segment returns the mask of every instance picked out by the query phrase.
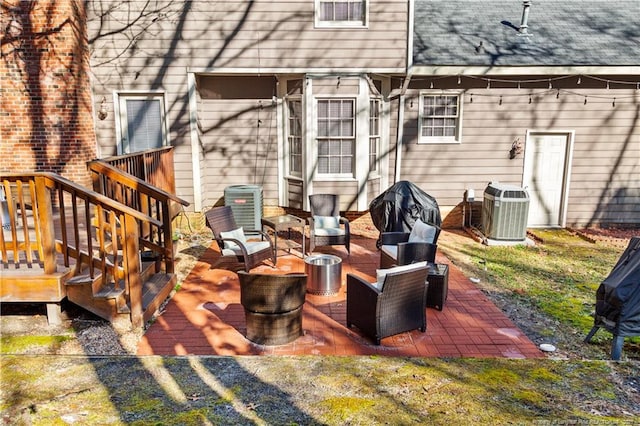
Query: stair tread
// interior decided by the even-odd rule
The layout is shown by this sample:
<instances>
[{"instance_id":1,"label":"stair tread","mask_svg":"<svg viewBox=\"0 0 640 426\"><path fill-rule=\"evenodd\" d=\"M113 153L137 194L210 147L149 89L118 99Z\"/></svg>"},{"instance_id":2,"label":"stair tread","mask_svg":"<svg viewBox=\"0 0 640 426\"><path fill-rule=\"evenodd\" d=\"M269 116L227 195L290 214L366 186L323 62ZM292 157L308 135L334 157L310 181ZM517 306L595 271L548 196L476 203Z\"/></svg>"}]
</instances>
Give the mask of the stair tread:
<instances>
[{"instance_id":1,"label":"stair tread","mask_svg":"<svg viewBox=\"0 0 640 426\"><path fill-rule=\"evenodd\" d=\"M68 285L80 285L89 284L93 282L100 277L100 273L96 274L93 278L88 274L79 274L72 277L66 281L67 286Z\"/></svg>"},{"instance_id":2,"label":"stair tread","mask_svg":"<svg viewBox=\"0 0 640 426\"><path fill-rule=\"evenodd\" d=\"M123 294L124 293L124 289L115 289L112 284L111 284L104 287L99 291L94 294L94 298L115 298Z\"/></svg>"}]
</instances>

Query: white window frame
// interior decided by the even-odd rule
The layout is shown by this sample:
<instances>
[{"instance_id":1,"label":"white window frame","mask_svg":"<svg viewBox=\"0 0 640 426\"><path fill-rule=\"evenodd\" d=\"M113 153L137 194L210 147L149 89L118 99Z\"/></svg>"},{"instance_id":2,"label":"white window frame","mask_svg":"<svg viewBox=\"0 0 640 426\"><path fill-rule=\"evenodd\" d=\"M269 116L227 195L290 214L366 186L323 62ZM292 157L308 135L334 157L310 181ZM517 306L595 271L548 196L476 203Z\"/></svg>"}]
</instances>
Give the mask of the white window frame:
<instances>
[{"instance_id":1,"label":"white window frame","mask_svg":"<svg viewBox=\"0 0 640 426\"><path fill-rule=\"evenodd\" d=\"M357 0L337 0L333 1L321 0L315 0L315 7L314 11L315 21L315 26L318 28L368 28L369 6L369 0L360 0L364 4L363 19L361 20L321 20L320 17L321 4L326 3L360 2Z\"/></svg>"},{"instance_id":2,"label":"white window frame","mask_svg":"<svg viewBox=\"0 0 640 426\"><path fill-rule=\"evenodd\" d=\"M303 108L303 100L301 95L294 96L286 96L285 99L285 144L286 144L285 151L287 155L285 157L286 164L285 173L288 177L302 178L304 170L304 122L305 117ZM291 167L292 163L293 150L291 148L291 140L292 136L290 130L290 122L291 118L289 110L289 102L300 102L300 130L301 134L299 135L300 145L299 162L300 160L300 171L292 171Z\"/></svg>"},{"instance_id":3,"label":"white window frame","mask_svg":"<svg viewBox=\"0 0 640 426\"><path fill-rule=\"evenodd\" d=\"M418 126L418 144L458 144L462 142L462 135L463 101L464 99L462 91L421 91L419 99ZM457 112L454 136L423 136L423 122L426 118L424 115L424 106L426 97L438 97L441 96L457 96ZM450 118L453 116L440 116L444 118Z\"/></svg>"},{"instance_id":4,"label":"white window frame","mask_svg":"<svg viewBox=\"0 0 640 426\"><path fill-rule=\"evenodd\" d=\"M167 120L167 112L166 98L163 92L120 92L114 94L114 112L116 123L117 153L120 155L130 153L128 136L127 103L128 100L150 100L159 101L161 120L162 142L161 146L170 146L168 119Z\"/></svg>"},{"instance_id":5,"label":"white window frame","mask_svg":"<svg viewBox=\"0 0 640 426\"><path fill-rule=\"evenodd\" d=\"M376 177L380 175L380 154L382 135L383 99L380 97L371 97L369 101L370 105L369 110L369 146L368 144L369 167L368 171L371 177ZM378 106L378 114L374 117L372 112L373 110L372 106L375 102ZM375 144L375 152L372 152L372 144ZM376 120L375 124L371 121Z\"/></svg>"},{"instance_id":6,"label":"white window frame","mask_svg":"<svg viewBox=\"0 0 640 426\"><path fill-rule=\"evenodd\" d=\"M357 173L356 154L358 134L357 122L359 116L357 98L348 96L324 96L315 98L315 135L316 161L317 163L315 175L318 179L326 180L327 179L354 179ZM319 128L318 124L320 120L319 109L319 103L323 101L350 101L353 105L353 115L351 118L353 122L353 134L347 137L343 136L336 137L320 136ZM352 145L351 150L351 171L348 173L324 173L320 171L319 160L320 162L320 148L321 140L325 140L336 139L346 139L351 140Z\"/></svg>"}]
</instances>

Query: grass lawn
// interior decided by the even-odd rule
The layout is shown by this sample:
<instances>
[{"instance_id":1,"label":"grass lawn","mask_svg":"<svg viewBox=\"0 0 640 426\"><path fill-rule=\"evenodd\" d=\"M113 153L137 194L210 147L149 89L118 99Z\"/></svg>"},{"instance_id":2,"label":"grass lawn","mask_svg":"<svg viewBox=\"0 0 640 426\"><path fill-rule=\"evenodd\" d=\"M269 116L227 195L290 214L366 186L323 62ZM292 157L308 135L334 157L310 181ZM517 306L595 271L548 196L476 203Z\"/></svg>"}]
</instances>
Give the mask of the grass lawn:
<instances>
[{"instance_id":1,"label":"grass lawn","mask_svg":"<svg viewBox=\"0 0 640 426\"><path fill-rule=\"evenodd\" d=\"M596 291L602 280L606 278L626 247L628 240L609 240L598 242L584 238L566 230L535 230L533 234L538 242L534 246L488 246L477 243L468 238L446 239L447 243L439 243L439 249L469 276L480 278L478 285L535 343L552 343L560 349L557 355L572 358L607 359L610 353L611 334L601 329L592 340L593 344L584 344L583 339L592 327ZM640 360L640 338L626 338L623 354L627 359Z\"/></svg>"},{"instance_id":2,"label":"grass lawn","mask_svg":"<svg viewBox=\"0 0 640 426\"><path fill-rule=\"evenodd\" d=\"M295 357L144 357L2 356L2 372L4 381L1 405L5 424L45 425L66 424L98 425L102 424L129 425L383 425L427 424L444 425L549 424L544 422L570 420L576 424L639 424L637 364L630 362L560 360L446 359L305 356Z\"/></svg>"}]
</instances>

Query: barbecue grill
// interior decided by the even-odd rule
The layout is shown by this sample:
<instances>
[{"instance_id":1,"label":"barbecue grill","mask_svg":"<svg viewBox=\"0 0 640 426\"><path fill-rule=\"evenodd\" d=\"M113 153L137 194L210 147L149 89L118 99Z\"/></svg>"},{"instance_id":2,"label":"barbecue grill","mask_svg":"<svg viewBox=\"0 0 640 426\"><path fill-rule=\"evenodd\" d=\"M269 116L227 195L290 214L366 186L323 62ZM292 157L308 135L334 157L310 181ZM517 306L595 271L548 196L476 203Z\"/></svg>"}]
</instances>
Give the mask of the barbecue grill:
<instances>
[{"instance_id":1,"label":"barbecue grill","mask_svg":"<svg viewBox=\"0 0 640 426\"><path fill-rule=\"evenodd\" d=\"M627 247L607 278L601 284L596 293L596 308L594 325L584 341L589 342L594 335L600 328L604 328L613 334L613 340L611 350L611 359L620 360L625 337L640 336L640 237L632 237Z\"/></svg>"},{"instance_id":2,"label":"barbecue grill","mask_svg":"<svg viewBox=\"0 0 640 426\"><path fill-rule=\"evenodd\" d=\"M380 232L411 232L417 219L440 228L442 222L438 204L435 198L423 191L420 187L409 181L400 181L390 187L370 202L369 207L370 215L373 223ZM378 249L382 245L380 233L377 242Z\"/></svg>"}]
</instances>

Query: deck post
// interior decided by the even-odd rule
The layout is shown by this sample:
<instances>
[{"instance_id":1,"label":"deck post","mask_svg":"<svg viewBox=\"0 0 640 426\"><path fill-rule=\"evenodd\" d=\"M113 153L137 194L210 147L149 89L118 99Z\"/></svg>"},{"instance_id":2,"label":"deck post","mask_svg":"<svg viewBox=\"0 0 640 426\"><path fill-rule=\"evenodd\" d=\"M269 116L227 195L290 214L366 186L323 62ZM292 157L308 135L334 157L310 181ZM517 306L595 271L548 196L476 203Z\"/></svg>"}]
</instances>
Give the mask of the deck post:
<instances>
[{"instance_id":1,"label":"deck post","mask_svg":"<svg viewBox=\"0 0 640 426\"><path fill-rule=\"evenodd\" d=\"M133 329L142 327L143 323L143 297L141 273L141 263L139 245L139 237L137 223L135 218L125 214L124 219L124 244L123 244L125 260L124 267L125 280L127 284L127 291L129 296L130 308L130 316Z\"/></svg>"},{"instance_id":2,"label":"deck post","mask_svg":"<svg viewBox=\"0 0 640 426\"><path fill-rule=\"evenodd\" d=\"M47 320L49 325L58 325L62 324L62 318L61 313L62 311L60 303L46 303L47 316Z\"/></svg>"},{"instance_id":3,"label":"deck post","mask_svg":"<svg viewBox=\"0 0 640 426\"><path fill-rule=\"evenodd\" d=\"M51 193L46 183L47 177L38 175L35 179L35 185L37 209L37 219L40 225L42 249L45 274L54 274L57 269L56 261L55 234L52 206Z\"/></svg>"}]
</instances>

